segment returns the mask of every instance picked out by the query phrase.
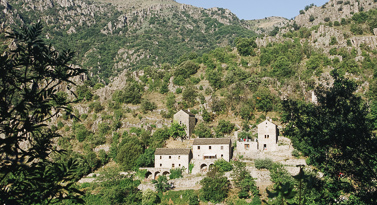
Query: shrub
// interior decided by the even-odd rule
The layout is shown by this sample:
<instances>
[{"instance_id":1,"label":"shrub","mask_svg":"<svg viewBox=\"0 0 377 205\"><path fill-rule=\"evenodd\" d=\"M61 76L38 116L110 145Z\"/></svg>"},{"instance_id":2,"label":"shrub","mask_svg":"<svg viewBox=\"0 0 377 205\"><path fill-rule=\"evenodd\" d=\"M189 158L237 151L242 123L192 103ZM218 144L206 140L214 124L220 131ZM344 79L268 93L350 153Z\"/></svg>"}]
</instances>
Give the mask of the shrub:
<instances>
[{"instance_id":1,"label":"shrub","mask_svg":"<svg viewBox=\"0 0 377 205\"><path fill-rule=\"evenodd\" d=\"M329 46L330 45L336 45L338 43L336 37L334 36L332 36L330 42Z\"/></svg>"},{"instance_id":2,"label":"shrub","mask_svg":"<svg viewBox=\"0 0 377 205\"><path fill-rule=\"evenodd\" d=\"M178 94L182 93L182 88L177 88L176 90L176 94Z\"/></svg>"},{"instance_id":3,"label":"shrub","mask_svg":"<svg viewBox=\"0 0 377 205\"><path fill-rule=\"evenodd\" d=\"M337 49L335 48L331 48L329 52L330 55L337 55Z\"/></svg>"},{"instance_id":4,"label":"shrub","mask_svg":"<svg viewBox=\"0 0 377 205\"><path fill-rule=\"evenodd\" d=\"M300 152L298 150L294 149L291 154L293 154L291 155L297 158L301 157L300 156Z\"/></svg>"},{"instance_id":5,"label":"shrub","mask_svg":"<svg viewBox=\"0 0 377 205\"><path fill-rule=\"evenodd\" d=\"M170 174L169 178L172 179L182 178L183 177L182 172L183 172L183 168L174 168L176 169L172 169L170 170Z\"/></svg>"},{"instance_id":6,"label":"shrub","mask_svg":"<svg viewBox=\"0 0 377 205\"><path fill-rule=\"evenodd\" d=\"M334 21L334 26L340 26L340 23L338 21Z\"/></svg>"},{"instance_id":7,"label":"shrub","mask_svg":"<svg viewBox=\"0 0 377 205\"><path fill-rule=\"evenodd\" d=\"M311 22L313 22L315 19L316 18L312 15L310 15L309 20Z\"/></svg>"},{"instance_id":8,"label":"shrub","mask_svg":"<svg viewBox=\"0 0 377 205\"><path fill-rule=\"evenodd\" d=\"M328 17L324 18L325 23L326 22L329 22L331 20L329 19L331 18Z\"/></svg>"},{"instance_id":9,"label":"shrub","mask_svg":"<svg viewBox=\"0 0 377 205\"><path fill-rule=\"evenodd\" d=\"M255 162L255 167L258 169L271 169L274 163L273 162L271 159L266 158L264 159L257 159L253 162Z\"/></svg>"},{"instance_id":10,"label":"shrub","mask_svg":"<svg viewBox=\"0 0 377 205\"><path fill-rule=\"evenodd\" d=\"M216 129L216 132L219 133L226 134L230 134L233 130L235 126L236 125L230 122L231 121L220 120L218 123L218 125Z\"/></svg>"},{"instance_id":11,"label":"shrub","mask_svg":"<svg viewBox=\"0 0 377 205\"><path fill-rule=\"evenodd\" d=\"M232 164L223 159L218 159L220 160L216 160L214 164L217 168L218 167L220 172L227 172L232 170L233 168Z\"/></svg>"},{"instance_id":12,"label":"shrub","mask_svg":"<svg viewBox=\"0 0 377 205\"><path fill-rule=\"evenodd\" d=\"M64 123L63 125L62 121L59 120L57 124L58 129L60 129L64 127Z\"/></svg>"},{"instance_id":13,"label":"shrub","mask_svg":"<svg viewBox=\"0 0 377 205\"><path fill-rule=\"evenodd\" d=\"M194 169L194 164L192 163L190 163L189 166L189 172L191 175L192 172L193 167Z\"/></svg>"}]
</instances>

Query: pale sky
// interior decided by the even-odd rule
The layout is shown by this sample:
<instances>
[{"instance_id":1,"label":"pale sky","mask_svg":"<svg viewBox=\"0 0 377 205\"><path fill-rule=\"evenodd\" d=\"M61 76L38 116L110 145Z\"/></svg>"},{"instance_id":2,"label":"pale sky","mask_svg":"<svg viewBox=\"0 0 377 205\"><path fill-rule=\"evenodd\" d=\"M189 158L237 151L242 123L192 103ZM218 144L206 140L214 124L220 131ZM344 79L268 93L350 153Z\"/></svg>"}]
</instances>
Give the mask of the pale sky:
<instances>
[{"instance_id":1,"label":"pale sky","mask_svg":"<svg viewBox=\"0 0 377 205\"><path fill-rule=\"evenodd\" d=\"M217 7L228 9L232 12L236 14L238 18L247 20L260 19L267 17L273 16L277 16L284 17L289 19L293 18L299 14L299 10L304 9L306 5L313 3L318 6L321 6L329 0L176 0L176 2L192 5L198 7L208 8Z\"/></svg>"}]
</instances>

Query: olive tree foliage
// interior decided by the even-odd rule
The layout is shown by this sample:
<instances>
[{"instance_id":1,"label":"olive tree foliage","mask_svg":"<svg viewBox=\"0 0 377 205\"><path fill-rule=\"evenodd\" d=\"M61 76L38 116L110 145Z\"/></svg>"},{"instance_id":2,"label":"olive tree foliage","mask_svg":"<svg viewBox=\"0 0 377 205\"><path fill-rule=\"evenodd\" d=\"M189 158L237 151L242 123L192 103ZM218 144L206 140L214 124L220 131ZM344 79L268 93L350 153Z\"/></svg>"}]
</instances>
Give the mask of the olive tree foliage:
<instances>
[{"instance_id":1,"label":"olive tree foliage","mask_svg":"<svg viewBox=\"0 0 377 205\"><path fill-rule=\"evenodd\" d=\"M283 118L287 124L284 134L291 138L294 147L309 157L308 162L318 167L323 172L325 177L332 178L337 185L345 186L343 181L341 184L338 176L341 171L349 180L350 186L349 192L361 198L366 204L370 204L377 196L376 188L377 170L377 142L372 133L373 126L369 114L369 108L362 98L354 94L357 88L356 83L341 76L336 71L332 73L334 80L333 87L326 89L321 87L316 89L316 94L318 98L318 105L298 101L288 100L284 101L283 106L284 109Z\"/></svg>"},{"instance_id":2,"label":"olive tree foliage","mask_svg":"<svg viewBox=\"0 0 377 205\"><path fill-rule=\"evenodd\" d=\"M16 48L7 50L0 58L0 165L0 204L44 204L55 203L68 198L75 199L80 192L74 188L72 183L77 162L70 160L63 163L52 162L52 156L63 152L53 146L53 138L61 137L61 135L52 130L46 123L63 111L72 112L67 107L70 102L57 96L58 87L65 83L69 86L75 85L70 79L84 72L84 70L70 67L69 63L73 57L73 51L57 51L46 45L41 38L42 24L38 23L30 27L25 26L19 31L14 31L8 34L8 37L16 42Z\"/></svg>"},{"instance_id":3,"label":"olive tree foliage","mask_svg":"<svg viewBox=\"0 0 377 205\"><path fill-rule=\"evenodd\" d=\"M245 56L254 55L253 49L258 47L254 39L242 38L237 38L236 41L236 47L238 51L238 52L241 56Z\"/></svg>"}]
</instances>

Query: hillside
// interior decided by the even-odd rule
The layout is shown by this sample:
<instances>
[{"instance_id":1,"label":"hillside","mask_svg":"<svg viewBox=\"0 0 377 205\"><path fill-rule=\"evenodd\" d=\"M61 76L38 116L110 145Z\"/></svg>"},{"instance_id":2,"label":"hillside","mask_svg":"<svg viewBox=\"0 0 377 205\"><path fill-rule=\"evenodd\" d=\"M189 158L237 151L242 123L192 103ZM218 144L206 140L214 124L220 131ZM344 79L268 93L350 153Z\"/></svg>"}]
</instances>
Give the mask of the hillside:
<instances>
[{"instance_id":1,"label":"hillside","mask_svg":"<svg viewBox=\"0 0 377 205\"><path fill-rule=\"evenodd\" d=\"M247 24L243 23L233 14L228 10L215 8L211 9L202 9L187 5L180 5L173 1L137 1L122 1L121 5L128 8L117 7L120 1L111 1L112 4L105 2L96 2L84 0L66 1L56 0L42 1L2 1L2 28L23 24L29 24L41 20L46 27L45 31L50 43L54 44L57 48L68 49L74 48L77 54L75 63L87 68L95 83L99 78L108 84L109 78L117 75L124 70L134 70L149 66L155 67L164 63L174 64L179 57L185 54L196 53L201 54L219 46L233 45L233 41L238 37L250 37L255 36L254 32L248 29Z\"/></svg>"},{"instance_id":2,"label":"hillside","mask_svg":"<svg viewBox=\"0 0 377 205\"><path fill-rule=\"evenodd\" d=\"M285 99L296 100L299 105L315 106L317 102L314 94L315 88L328 89L334 85L334 74L354 80L357 90L353 93L368 106L367 115L373 123L372 129L377 131L377 74L377 4L373 1L331 1L322 7L310 6L292 21L276 17L243 22L227 10L218 8L204 9L179 4L171 0L128 1L106 0L86 1L74 0L24 1L2 1L1 9L2 31L12 24L30 24L39 18L45 26L43 36L55 47L75 50L77 54L74 64L89 71L87 76L76 81L77 101L69 106L72 112L68 111L51 120L50 126L63 136L54 142L59 148L67 150L66 155L54 156L57 161L77 160L80 165L76 179L98 170L116 173L123 171L131 172L139 167L154 166L154 149L162 147L191 147L188 139L181 139L173 134L172 115L181 109L190 110L198 119L193 138L235 138L235 131L244 138L255 138L257 125L268 118L283 128L287 125L283 115ZM338 177L339 169L327 170L322 168L321 173L314 173L315 167L312 161L309 171L315 182L310 196L313 204L330 203L342 197L359 199L355 190L362 186L349 178ZM91 184L85 183L78 186L86 193L85 199L90 203L103 202L112 197L109 190L117 186L123 190L126 185ZM295 143L295 155L302 161L311 162L311 151ZM238 188L233 188L228 200L244 200L250 203L251 199L238 199ZM249 170L255 171L255 160L244 159ZM63 98L74 98L64 87L58 93ZM255 28L263 29L267 34L256 37ZM331 158L339 155L336 141ZM266 174L276 174L271 168L262 170ZM145 173L137 172L138 179L143 179ZM293 168L282 165L276 170ZM330 173L324 179L317 176ZM329 185L339 183L336 189ZM268 200L267 193L260 198ZM0 51L7 50L7 46L2 46ZM291 156L280 159L292 160ZM4 43L3 32L0 38ZM237 161L244 157L236 156ZM165 196L176 192L168 192ZM8 45L12 42L4 41Z\"/></svg>"}]
</instances>

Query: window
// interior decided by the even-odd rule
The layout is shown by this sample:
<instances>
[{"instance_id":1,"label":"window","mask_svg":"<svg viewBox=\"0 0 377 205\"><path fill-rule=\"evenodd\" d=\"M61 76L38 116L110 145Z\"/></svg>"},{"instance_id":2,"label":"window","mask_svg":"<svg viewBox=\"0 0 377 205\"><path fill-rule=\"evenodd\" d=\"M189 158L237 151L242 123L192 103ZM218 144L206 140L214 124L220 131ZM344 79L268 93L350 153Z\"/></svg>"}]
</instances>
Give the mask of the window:
<instances>
[{"instance_id":1,"label":"window","mask_svg":"<svg viewBox=\"0 0 377 205\"><path fill-rule=\"evenodd\" d=\"M248 150L250 146L249 144L245 144L244 147L247 151Z\"/></svg>"},{"instance_id":2,"label":"window","mask_svg":"<svg viewBox=\"0 0 377 205\"><path fill-rule=\"evenodd\" d=\"M200 150L200 146L197 146L197 149Z\"/></svg>"},{"instance_id":3,"label":"window","mask_svg":"<svg viewBox=\"0 0 377 205\"><path fill-rule=\"evenodd\" d=\"M223 150L223 146L221 146L221 150Z\"/></svg>"},{"instance_id":4,"label":"window","mask_svg":"<svg viewBox=\"0 0 377 205\"><path fill-rule=\"evenodd\" d=\"M171 159L171 156L169 156L169 159Z\"/></svg>"},{"instance_id":5,"label":"window","mask_svg":"<svg viewBox=\"0 0 377 205\"><path fill-rule=\"evenodd\" d=\"M175 166L173 162L172 167L173 169Z\"/></svg>"},{"instance_id":6,"label":"window","mask_svg":"<svg viewBox=\"0 0 377 205\"><path fill-rule=\"evenodd\" d=\"M182 164L179 164L179 168L181 165Z\"/></svg>"},{"instance_id":7,"label":"window","mask_svg":"<svg viewBox=\"0 0 377 205\"><path fill-rule=\"evenodd\" d=\"M180 159L180 156L178 156L178 159Z\"/></svg>"},{"instance_id":8,"label":"window","mask_svg":"<svg viewBox=\"0 0 377 205\"><path fill-rule=\"evenodd\" d=\"M162 164L160 164L160 167L162 167Z\"/></svg>"},{"instance_id":9,"label":"window","mask_svg":"<svg viewBox=\"0 0 377 205\"><path fill-rule=\"evenodd\" d=\"M162 156L160 156L160 159L162 159Z\"/></svg>"},{"instance_id":10,"label":"window","mask_svg":"<svg viewBox=\"0 0 377 205\"><path fill-rule=\"evenodd\" d=\"M211 146L209 146L209 150L211 150Z\"/></svg>"},{"instance_id":11,"label":"window","mask_svg":"<svg viewBox=\"0 0 377 205\"><path fill-rule=\"evenodd\" d=\"M221 158L223 158L223 154L221 154Z\"/></svg>"}]
</instances>

